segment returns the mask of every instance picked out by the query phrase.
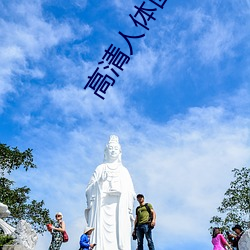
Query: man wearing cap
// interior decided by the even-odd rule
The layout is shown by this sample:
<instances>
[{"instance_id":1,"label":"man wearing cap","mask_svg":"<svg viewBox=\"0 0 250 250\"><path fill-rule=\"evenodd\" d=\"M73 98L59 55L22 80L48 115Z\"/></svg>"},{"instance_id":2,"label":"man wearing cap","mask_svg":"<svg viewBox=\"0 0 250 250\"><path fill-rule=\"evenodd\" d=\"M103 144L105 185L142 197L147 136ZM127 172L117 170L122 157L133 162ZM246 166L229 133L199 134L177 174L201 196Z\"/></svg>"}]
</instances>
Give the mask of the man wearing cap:
<instances>
[{"instance_id":1,"label":"man wearing cap","mask_svg":"<svg viewBox=\"0 0 250 250\"><path fill-rule=\"evenodd\" d=\"M156 214L151 204L149 203L145 203L143 194L138 194L137 197L137 201L138 201L140 205L136 208L136 216L134 225L135 225L134 229L133 236L136 234L138 245L138 250L143 250L143 242L144 236L145 234L146 238L148 245L149 250L155 250L154 245L152 238L152 230L155 225L156 219ZM150 217L152 218L150 221Z\"/></svg>"},{"instance_id":2,"label":"man wearing cap","mask_svg":"<svg viewBox=\"0 0 250 250\"><path fill-rule=\"evenodd\" d=\"M240 225L235 225L232 229L236 234L237 235L232 234L230 235L234 237L234 242L233 242L236 247L235 249L239 250L239 248L238 243L241 237L244 232Z\"/></svg>"},{"instance_id":3,"label":"man wearing cap","mask_svg":"<svg viewBox=\"0 0 250 250\"><path fill-rule=\"evenodd\" d=\"M96 244L94 243L95 244L90 244L90 236L92 232L95 229L92 227L86 227L83 234L80 238L80 249L78 250L90 250L94 248Z\"/></svg>"}]
</instances>

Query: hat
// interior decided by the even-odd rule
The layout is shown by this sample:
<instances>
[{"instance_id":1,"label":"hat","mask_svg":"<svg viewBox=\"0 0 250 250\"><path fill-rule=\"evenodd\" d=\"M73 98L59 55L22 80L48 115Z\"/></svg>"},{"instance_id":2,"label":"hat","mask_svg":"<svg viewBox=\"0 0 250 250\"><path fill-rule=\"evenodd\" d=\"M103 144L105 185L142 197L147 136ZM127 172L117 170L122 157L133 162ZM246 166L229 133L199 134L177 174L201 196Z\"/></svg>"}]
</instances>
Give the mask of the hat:
<instances>
[{"instance_id":1,"label":"hat","mask_svg":"<svg viewBox=\"0 0 250 250\"><path fill-rule=\"evenodd\" d=\"M93 231L95 229L92 227L86 227L84 231L84 235L85 234L90 231Z\"/></svg>"},{"instance_id":2,"label":"hat","mask_svg":"<svg viewBox=\"0 0 250 250\"><path fill-rule=\"evenodd\" d=\"M144 198L144 195L142 194L137 194L137 198L141 198L140 197Z\"/></svg>"},{"instance_id":3,"label":"hat","mask_svg":"<svg viewBox=\"0 0 250 250\"><path fill-rule=\"evenodd\" d=\"M240 225L236 225L232 228L233 232L235 229L240 229L238 230L243 231L241 226Z\"/></svg>"},{"instance_id":4,"label":"hat","mask_svg":"<svg viewBox=\"0 0 250 250\"><path fill-rule=\"evenodd\" d=\"M55 215L55 216L60 215L63 217L63 214L61 212L57 212Z\"/></svg>"}]
</instances>

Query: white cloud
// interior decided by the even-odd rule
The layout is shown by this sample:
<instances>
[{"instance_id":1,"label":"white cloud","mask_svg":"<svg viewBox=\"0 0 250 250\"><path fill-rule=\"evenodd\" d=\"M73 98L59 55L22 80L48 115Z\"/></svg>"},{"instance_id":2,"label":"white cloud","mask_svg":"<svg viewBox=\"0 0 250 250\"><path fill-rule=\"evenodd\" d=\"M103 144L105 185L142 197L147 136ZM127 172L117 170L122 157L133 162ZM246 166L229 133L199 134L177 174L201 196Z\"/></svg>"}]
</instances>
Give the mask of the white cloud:
<instances>
[{"instance_id":1,"label":"white cloud","mask_svg":"<svg viewBox=\"0 0 250 250\"><path fill-rule=\"evenodd\" d=\"M222 14L219 10L220 10L219 6L211 6L212 11L206 7L207 3L203 3L197 8L177 8L175 13L169 15L165 14L165 21L163 22L158 21L157 25L153 28L152 35L148 34L146 35L151 37L149 43L149 37L146 39L152 48L152 46L159 49L161 53L170 54L174 59L171 64L178 67L178 65L186 66L192 60L196 59L207 65L216 64L226 58L234 57L236 52L237 47L248 33L244 33L240 26L241 21L233 17ZM237 14L240 15L241 10L237 9ZM241 27L245 27L243 23Z\"/></svg>"},{"instance_id":2,"label":"white cloud","mask_svg":"<svg viewBox=\"0 0 250 250\"><path fill-rule=\"evenodd\" d=\"M214 60L219 61L226 56L231 55L232 55L232 50L236 43L234 35L233 36L234 30L231 24L224 25L218 21L213 21L208 29L200 38L197 43L199 54L201 55L201 59L204 63L208 63L213 61Z\"/></svg>"},{"instance_id":3,"label":"white cloud","mask_svg":"<svg viewBox=\"0 0 250 250\"><path fill-rule=\"evenodd\" d=\"M10 17L0 19L1 28L0 37L1 41L0 50L0 67L1 65L0 78L1 85L0 94L2 98L7 93L11 91L15 91L14 85L18 85L18 82L13 83L12 79L16 74L23 75L30 75L34 78L40 78L44 76L43 70L29 65L28 60L32 59L34 63L44 55L46 49L48 49L56 45L60 42L68 39L73 36L69 25L65 24L58 24L51 21L49 22L43 18L41 6L39 2L28 3L24 1L17 3L12 3L6 4L3 8L3 13L11 13ZM0 107L3 108L3 102Z\"/></svg>"},{"instance_id":4,"label":"white cloud","mask_svg":"<svg viewBox=\"0 0 250 250\"><path fill-rule=\"evenodd\" d=\"M29 4L25 2L22 2L14 6L10 5L9 9L12 13L12 19L8 20L1 20L1 24L2 28L1 34L2 40L3 38L2 46L17 46L27 57L38 58L41 56L45 48L48 48L57 44L61 41L72 37L72 33L69 26L66 24L56 24L51 20L50 22L46 21L42 15L42 10L40 5L35 3ZM16 22L15 18L18 18L18 22Z\"/></svg>"},{"instance_id":5,"label":"white cloud","mask_svg":"<svg viewBox=\"0 0 250 250\"><path fill-rule=\"evenodd\" d=\"M86 7L87 3L87 0L74 0L74 4L78 7L82 9Z\"/></svg>"},{"instance_id":6,"label":"white cloud","mask_svg":"<svg viewBox=\"0 0 250 250\"><path fill-rule=\"evenodd\" d=\"M124 78L126 82L125 86L126 90L133 89L141 88L142 86L149 85L154 85L156 84L155 80L156 66L159 65L159 51L156 51L148 47L147 48L145 44L143 45L142 46L142 51L139 52L134 55L131 59L129 63L128 67L126 67L123 77ZM130 80L133 79L133 81Z\"/></svg>"},{"instance_id":7,"label":"white cloud","mask_svg":"<svg viewBox=\"0 0 250 250\"><path fill-rule=\"evenodd\" d=\"M191 19L191 29L193 33L199 32L203 29L207 22L209 22L211 17L209 15L205 15L205 13L201 10L203 9L195 9L192 11L187 12L187 16Z\"/></svg>"},{"instance_id":8,"label":"white cloud","mask_svg":"<svg viewBox=\"0 0 250 250\"><path fill-rule=\"evenodd\" d=\"M250 12L250 1L248 0L241 0L237 2L237 3L233 1L232 0L233 9L237 10L238 11L239 11L244 14L248 14L249 16Z\"/></svg>"},{"instance_id":9,"label":"white cloud","mask_svg":"<svg viewBox=\"0 0 250 250\"><path fill-rule=\"evenodd\" d=\"M82 88L78 88L72 85L69 85L64 88L60 89L54 89L49 92L48 96L51 100L52 104L70 118L76 116L82 118L95 120L100 115L104 117L108 117L113 114L117 113L121 115L124 113L123 107L123 96L114 89L115 85L107 90L107 94L103 95L100 93L106 100L102 100L99 96L95 95L93 90L88 87L85 91L83 88L87 82L83 84Z\"/></svg>"},{"instance_id":10,"label":"white cloud","mask_svg":"<svg viewBox=\"0 0 250 250\"><path fill-rule=\"evenodd\" d=\"M246 82L242 84L242 86L237 89L233 95L228 98L224 95L223 95L220 97L218 103L219 101L220 105L225 105L225 103L227 103L226 105L235 112L241 114L245 114L245 115L249 114L249 109L248 109L250 102L249 84L250 83Z\"/></svg>"},{"instance_id":11,"label":"white cloud","mask_svg":"<svg viewBox=\"0 0 250 250\"><path fill-rule=\"evenodd\" d=\"M124 2L121 0L115 0L111 2L113 3L112 4L117 8L119 12L125 14L124 16L130 14L130 10L132 15L133 12L131 11L135 11L134 4L135 6L134 0L128 0L125 5Z\"/></svg>"}]
</instances>

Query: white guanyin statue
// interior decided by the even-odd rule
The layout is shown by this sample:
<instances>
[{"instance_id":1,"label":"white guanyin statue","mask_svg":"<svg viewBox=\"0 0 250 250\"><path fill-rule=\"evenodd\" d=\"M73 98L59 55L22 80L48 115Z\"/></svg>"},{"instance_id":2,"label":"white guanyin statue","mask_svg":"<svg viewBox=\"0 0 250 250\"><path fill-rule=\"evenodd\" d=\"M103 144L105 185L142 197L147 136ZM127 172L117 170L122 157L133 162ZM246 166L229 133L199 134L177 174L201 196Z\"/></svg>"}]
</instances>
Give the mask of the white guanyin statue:
<instances>
[{"instance_id":1,"label":"white guanyin statue","mask_svg":"<svg viewBox=\"0 0 250 250\"><path fill-rule=\"evenodd\" d=\"M241 237L238 243L239 249L240 250L250 250L250 229L249 229L245 231Z\"/></svg>"},{"instance_id":2,"label":"white guanyin statue","mask_svg":"<svg viewBox=\"0 0 250 250\"><path fill-rule=\"evenodd\" d=\"M95 170L86 189L87 208L85 211L85 215L88 226L96 228L91 235L91 242L96 244L95 250L131 250L131 229L134 221L133 214L133 206L135 198L135 193L133 184L129 172L123 165L121 159L121 148L118 137L112 134L106 147L104 153L104 163L98 166Z\"/></svg>"}]
</instances>

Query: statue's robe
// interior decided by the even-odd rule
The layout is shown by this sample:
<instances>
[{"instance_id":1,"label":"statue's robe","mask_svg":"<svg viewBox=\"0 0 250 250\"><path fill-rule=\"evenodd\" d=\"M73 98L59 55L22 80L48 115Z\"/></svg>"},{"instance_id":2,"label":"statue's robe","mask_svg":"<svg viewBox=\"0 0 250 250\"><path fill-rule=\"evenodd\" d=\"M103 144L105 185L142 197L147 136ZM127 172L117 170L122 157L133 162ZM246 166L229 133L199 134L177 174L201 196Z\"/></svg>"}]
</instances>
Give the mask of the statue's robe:
<instances>
[{"instance_id":1,"label":"statue's robe","mask_svg":"<svg viewBox=\"0 0 250 250\"><path fill-rule=\"evenodd\" d=\"M135 198L135 193L131 177L127 169L120 163L117 164L115 169L113 168L109 168L109 164L107 163L98 166L92 176L86 190L87 208L85 211L85 215L88 226L95 228L91 236L91 243L97 243L95 250L131 250L131 230L133 222L133 206Z\"/></svg>"}]
</instances>

